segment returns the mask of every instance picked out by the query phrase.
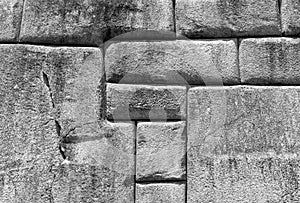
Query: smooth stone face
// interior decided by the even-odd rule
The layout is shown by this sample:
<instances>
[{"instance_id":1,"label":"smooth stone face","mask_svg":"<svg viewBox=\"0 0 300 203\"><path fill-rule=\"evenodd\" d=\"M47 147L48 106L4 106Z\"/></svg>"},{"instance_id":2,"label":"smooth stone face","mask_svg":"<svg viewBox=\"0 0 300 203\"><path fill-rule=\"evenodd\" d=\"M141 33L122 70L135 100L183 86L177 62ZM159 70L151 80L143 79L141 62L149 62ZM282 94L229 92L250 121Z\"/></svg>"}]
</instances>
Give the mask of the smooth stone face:
<instances>
[{"instance_id":1,"label":"smooth stone face","mask_svg":"<svg viewBox=\"0 0 300 203\"><path fill-rule=\"evenodd\" d=\"M27 0L25 4L24 16L21 33L21 42L32 42L58 44L70 44L101 45L104 41L124 33L136 30L173 30L173 21L172 0L127 0L123 1L107 0L70 0L66 1L52 0L45 1L43 0Z\"/></svg>"},{"instance_id":2,"label":"smooth stone face","mask_svg":"<svg viewBox=\"0 0 300 203\"><path fill-rule=\"evenodd\" d=\"M109 119L120 120L135 120L139 119L162 120L162 121L176 119L184 119L186 114L185 112L186 108L186 88L182 86L161 86L139 85L116 84L108 83L107 86L107 116Z\"/></svg>"},{"instance_id":3,"label":"smooth stone face","mask_svg":"<svg viewBox=\"0 0 300 203\"><path fill-rule=\"evenodd\" d=\"M255 84L300 84L300 73L299 66L300 60L299 56L300 52L300 39L284 38L265 38L263 39L248 39L242 40L240 48L240 68L241 78L242 82L246 83Z\"/></svg>"},{"instance_id":4,"label":"smooth stone face","mask_svg":"<svg viewBox=\"0 0 300 203\"><path fill-rule=\"evenodd\" d=\"M21 23L21 19L23 3L23 0L0 0L0 41L3 42L16 42L19 34Z\"/></svg>"},{"instance_id":5,"label":"smooth stone face","mask_svg":"<svg viewBox=\"0 0 300 203\"><path fill-rule=\"evenodd\" d=\"M279 9L277 0L260 0L262 1L252 0L235 1L229 0L178 0L176 3L176 25L177 33L190 38L209 37L223 37L246 36L256 36L277 35L281 34L280 28Z\"/></svg>"},{"instance_id":6,"label":"smooth stone face","mask_svg":"<svg viewBox=\"0 0 300 203\"><path fill-rule=\"evenodd\" d=\"M106 51L105 62L107 82L147 84L176 84L180 85L195 84L205 84L209 85L214 84L235 84L239 82L239 77L237 61L237 48L236 41L232 40L197 41L180 40L178 41L152 42L124 42L112 44Z\"/></svg>"},{"instance_id":7,"label":"smooth stone face","mask_svg":"<svg viewBox=\"0 0 300 203\"><path fill-rule=\"evenodd\" d=\"M43 66L33 63L34 59L31 47L20 45L0 45L0 114L0 135L1 139L0 146L1 151L0 160L1 181L0 192L0 202L47 202L51 201L51 183L57 175L56 171L63 159L58 148L60 142L60 138L56 131L53 113L54 109L51 100L51 93L43 80Z\"/></svg>"},{"instance_id":8,"label":"smooth stone face","mask_svg":"<svg viewBox=\"0 0 300 203\"><path fill-rule=\"evenodd\" d=\"M188 96L188 142L187 146L188 156L187 160L188 202L208 202L212 201L237 202L272 202L285 200L286 195L292 194L295 180L293 173L298 173L299 169L298 165L299 140L298 135L300 122L299 109L300 87L282 87L236 86L234 87L199 87L190 89Z\"/></svg>"},{"instance_id":9,"label":"smooth stone face","mask_svg":"<svg viewBox=\"0 0 300 203\"><path fill-rule=\"evenodd\" d=\"M137 149L136 166L137 180L140 181L171 180L181 179L181 180L186 178L186 172L185 168L186 164L185 150L186 146L186 137L185 122L143 122L137 124Z\"/></svg>"},{"instance_id":10,"label":"smooth stone face","mask_svg":"<svg viewBox=\"0 0 300 203\"><path fill-rule=\"evenodd\" d=\"M185 201L185 184L175 183L166 184L160 183L162 184L137 184L136 187L136 202L139 203L150 203L154 202L173 203L184 203Z\"/></svg>"},{"instance_id":11,"label":"smooth stone face","mask_svg":"<svg viewBox=\"0 0 300 203\"><path fill-rule=\"evenodd\" d=\"M281 7L281 13L282 31L287 35L299 35L300 33L300 2L296 0L282 0Z\"/></svg>"},{"instance_id":12,"label":"smooth stone face","mask_svg":"<svg viewBox=\"0 0 300 203\"><path fill-rule=\"evenodd\" d=\"M134 201L134 151L135 129L135 125L130 123L109 123L112 130L88 139L80 137L72 140L73 142L65 145L66 164L60 170L60 177L54 184L55 197L54 198L56 202L104 202L121 203L126 202L130 203Z\"/></svg>"}]
</instances>

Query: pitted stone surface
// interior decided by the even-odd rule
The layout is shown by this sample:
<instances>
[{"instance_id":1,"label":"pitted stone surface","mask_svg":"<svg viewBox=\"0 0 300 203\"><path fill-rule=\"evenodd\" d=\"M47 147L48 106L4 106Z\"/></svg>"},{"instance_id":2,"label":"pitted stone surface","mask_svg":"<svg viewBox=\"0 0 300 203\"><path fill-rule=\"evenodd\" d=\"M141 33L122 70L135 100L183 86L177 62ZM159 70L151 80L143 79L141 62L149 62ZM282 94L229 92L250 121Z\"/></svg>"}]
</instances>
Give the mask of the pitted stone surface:
<instances>
[{"instance_id":1,"label":"pitted stone surface","mask_svg":"<svg viewBox=\"0 0 300 203\"><path fill-rule=\"evenodd\" d=\"M177 84L181 85L194 84L205 84L209 85L214 84L235 84L239 82L239 75L237 61L237 45L235 40L192 41L184 40L176 41L154 42L124 42L113 44L106 50L105 64L107 77L108 82L128 83L147 84Z\"/></svg>"},{"instance_id":2,"label":"pitted stone surface","mask_svg":"<svg viewBox=\"0 0 300 203\"><path fill-rule=\"evenodd\" d=\"M296 189L298 182L296 177L299 170L298 156L299 148L299 127L300 122L299 107L300 87L266 87L244 86L236 86L234 87L199 87L190 89L188 96L189 103L188 114L188 143L187 147L188 155L187 169L188 189L188 202L208 202L213 201L232 202L270 202L283 201L292 197L295 191L295 199L297 195Z\"/></svg>"},{"instance_id":3,"label":"pitted stone surface","mask_svg":"<svg viewBox=\"0 0 300 203\"><path fill-rule=\"evenodd\" d=\"M282 0L281 6L282 28L283 33L290 36L290 35L294 35L298 36L300 33L300 2L296 0Z\"/></svg>"},{"instance_id":4,"label":"pitted stone surface","mask_svg":"<svg viewBox=\"0 0 300 203\"><path fill-rule=\"evenodd\" d=\"M0 160L1 181L0 192L0 202L10 203L11 202L23 202L27 203L36 202L51 202L52 196L51 184L57 175L56 171L62 161L62 157L58 149L60 138L57 133L53 114L54 108L52 105L50 93L49 89L43 80L43 66L38 65L34 54L34 50L39 49L32 46L14 45L0 45L0 98L1 102L0 107L0 132L1 138L0 147L1 151Z\"/></svg>"},{"instance_id":5,"label":"pitted stone surface","mask_svg":"<svg viewBox=\"0 0 300 203\"><path fill-rule=\"evenodd\" d=\"M134 201L134 151L135 129L135 125L130 123L109 123L111 131L100 134L100 133L94 137L86 139L81 137L77 138L74 137L70 144L65 145L66 150L65 154L69 164L64 165L61 169L60 176L54 184L55 192L55 196L54 198L56 202L104 202L121 203L126 202L130 203Z\"/></svg>"},{"instance_id":6,"label":"pitted stone surface","mask_svg":"<svg viewBox=\"0 0 300 203\"><path fill-rule=\"evenodd\" d=\"M139 85L117 84L107 83L107 116L109 119L120 120L135 120L140 119L161 120L184 119L186 115L185 111L186 109L186 87L180 86L161 86Z\"/></svg>"},{"instance_id":7,"label":"pitted stone surface","mask_svg":"<svg viewBox=\"0 0 300 203\"><path fill-rule=\"evenodd\" d=\"M235 1L229 0L178 0L176 3L176 23L177 33L191 38L204 37L222 37L245 36L256 36L277 35L281 35L278 2L277 0L260 0L262 1L252 0Z\"/></svg>"},{"instance_id":8,"label":"pitted stone surface","mask_svg":"<svg viewBox=\"0 0 300 203\"><path fill-rule=\"evenodd\" d=\"M186 178L185 166L186 164L186 150L185 152L186 144L186 139L185 122L144 122L138 123L137 128L137 149L136 166L137 180L142 181L169 180L181 179L181 180Z\"/></svg>"},{"instance_id":9,"label":"pitted stone surface","mask_svg":"<svg viewBox=\"0 0 300 203\"><path fill-rule=\"evenodd\" d=\"M173 183L175 184L137 184L136 189L136 202L139 203L150 203L154 202L173 203L184 203L185 201L185 184L177 184Z\"/></svg>"},{"instance_id":10,"label":"pitted stone surface","mask_svg":"<svg viewBox=\"0 0 300 203\"><path fill-rule=\"evenodd\" d=\"M169 31L174 29L172 5L172 0L127 0L123 1L109 0L86 0L82 1L76 0L61 1L57 0L26 0L25 5L21 34L21 41L26 42L32 42L58 44L72 44L97 45L101 45L104 40L107 40L120 34L135 30L160 30Z\"/></svg>"},{"instance_id":11,"label":"pitted stone surface","mask_svg":"<svg viewBox=\"0 0 300 203\"><path fill-rule=\"evenodd\" d=\"M23 0L0 0L0 41L5 42L16 42L18 37L19 32L21 23L22 10L23 6Z\"/></svg>"},{"instance_id":12,"label":"pitted stone surface","mask_svg":"<svg viewBox=\"0 0 300 203\"><path fill-rule=\"evenodd\" d=\"M291 38L263 38L261 39L246 39L242 40L240 47L240 67L241 81L245 83L256 84L300 84L300 73L299 66L300 60L299 56L300 52L300 40Z\"/></svg>"}]
</instances>

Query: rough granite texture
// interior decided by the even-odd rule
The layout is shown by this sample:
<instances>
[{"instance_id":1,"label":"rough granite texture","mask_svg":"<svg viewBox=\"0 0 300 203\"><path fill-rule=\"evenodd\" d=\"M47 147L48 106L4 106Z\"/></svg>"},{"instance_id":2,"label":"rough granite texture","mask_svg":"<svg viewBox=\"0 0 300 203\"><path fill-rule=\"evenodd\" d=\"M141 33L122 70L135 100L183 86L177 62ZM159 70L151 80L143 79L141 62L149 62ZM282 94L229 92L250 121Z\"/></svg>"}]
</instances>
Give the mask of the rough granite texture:
<instances>
[{"instance_id":1,"label":"rough granite texture","mask_svg":"<svg viewBox=\"0 0 300 203\"><path fill-rule=\"evenodd\" d=\"M170 203L184 203L185 201L185 184L178 184L174 183L166 184L162 183L160 184L137 184L136 187L136 203L151 203L155 202Z\"/></svg>"},{"instance_id":2,"label":"rough granite texture","mask_svg":"<svg viewBox=\"0 0 300 203\"><path fill-rule=\"evenodd\" d=\"M300 60L299 56L300 52L300 39L286 38L262 38L260 39L246 39L242 40L240 47L240 52L239 56L240 60L240 67L241 81L245 83L256 84L300 84L300 72L299 68Z\"/></svg>"},{"instance_id":3,"label":"rough granite texture","mask_svg":"<svg viewBox=\"0 0 300 203\"><path fill-rule=\"evenodd\" d=\"M124 0L120 1L112 0L67 0L63 1L57 0L26 0L25 4L23 21L21 31L20 40L24 42L49 43L54 44L66 44L101 45L104 41L123 33L135 30L174 30L172 4L172 0Z\"/></svg>"},{"instance_id":4,"label":"rough granite texture","mask_svg":"<svg viewBox=\"0 0 300 203\"><path fill-rule=\"evenodd\" d=\"M300 32L300 2L296 0L282 0L281 10L282 32L285 33L287 35L294 35L299 36Z\"/></svg>"},{"instance_id":5,"label":"rough granite texture","mask_svg":"<svg viewBox=\"0 0 300 203\"><path fill-rule=\"evenodd\" d=\"M139 119L162 120L162 121L176 119L184 119L186 115L186 88L182 86L161 86L139 85L117 84L107 83L107 118L115 120L135 120Z\"/></svg>"},{"instance_id":6,"label":"rough granite texture","mask_svg":"<svg viewBox=\"0 0 300 203\"><path fill-rule=\"evenodd\" d=\"M0 0L0 41L3 42L8 42L17 41L20 29L21 19L23 4L23 0Z\"/></svg>"},{"instance_id":7,"label":"rough granite texture","mask_svg":"<svg viewBox=\"0 0 300 203\"><path fill-rule=\"evenodd\" d=\"M128 83L147 84L177 84L181 85L194 84L208 84L206 85L216 84L220 85L225 84L237 84L239 81L239 75L237 61L237 45L235 40L192 41L183 40L177 41L153 42L124 42L112 44L106 51L105 63L107 78L108 82Z\"/></svg>"},{"instance_id":8,"label":"rough granite texture","mask_svg":"<svg viewBox=\"0 0 300 203\"><path fill-rule=\"evenodd\" d=\"M0 45L0 98L1 102L0 107L0 132L1 138L0 147L1 151L0 160L0 177L1 182L0 191L0 202L6 203L19 202L51 202L52 198L52 183L57 175L57 170L63 159L59 151L59 143L60 139L57 133L53 113L54 109L52 103L49 89L43 80L43 67L35 64L35 58L33 57L33 47L18 45Z\"/></svg>"},{"instance_id":9,"label":"rough granite texture","mask_svg":"<svg viewBox=\"0 0 300 203\"><path fill-rule=\"evenodd\" d=\"M205 37L224 37L247 36L252 36L281 35L279 8L277 0L259 0L261 1L253 0L176 0L176 26L177 34L186 36L190 38Z\"/></svg>"},{"instance_id":10,"label":"rough granite texture","mask_svg":"<svg viewBox=\"0 0 300 203\"><path fill-rule=\"evenodd\" d=\"M197 87L190 90L188 96L189 103L188 112L188 126L187 130L188 138L187 148L188 152L187 164L188 190L188 202L209 202L213 201L232 202L285 202L292 199L298 198L298 179L299 171L298 154L300 145L299 134L300 119L299 115L300 107L299 103L300 93L300 87L283 87L233 86L231 87Z\"/></svg>"},{"instance_id":11,"label":"rough granite texture","mask_svg":"<svg viewBox=\"0 0 300 203\"><path fill-rule=\"evenodd\" d=\"M138 123L137 127L136 168L136 179L139 181L151 181L185 179L186 177L186 143L186 133L185 122L181 121L182 122L144 122Z\"/></svg>"},{"instance_id":12,"label":"rough granite texture","mask_svg":"<svg viewBox=\"0 0 300 203\"><path fill-rule=\"evenodd\" d=\"M66 144L65 149L66 160L69 160L62 168L60 172L60 178L58 178L54 185L55 191L55 202L80 202L119 203L129 203L133 202L134 196L134 151L135 129L135 125L130 123L109 123L113 130L108 133L99 134L94 137L88 139L84 138L74 139L71 141L74 143Z\"/></svg>"}]
</instances>

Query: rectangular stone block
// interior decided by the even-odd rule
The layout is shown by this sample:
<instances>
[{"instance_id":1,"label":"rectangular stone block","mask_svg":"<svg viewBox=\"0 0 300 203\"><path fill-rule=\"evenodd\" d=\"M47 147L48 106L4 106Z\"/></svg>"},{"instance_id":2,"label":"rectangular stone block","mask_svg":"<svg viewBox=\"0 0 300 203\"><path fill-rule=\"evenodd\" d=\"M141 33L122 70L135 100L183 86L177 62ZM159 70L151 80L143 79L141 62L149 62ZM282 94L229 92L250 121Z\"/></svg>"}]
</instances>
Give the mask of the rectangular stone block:
<instances>
[{"instance_id":1,"label":"rectangular stone block","mask_svg":"<svg viewBox=\"0 0 300 203\"><path fill-rule=\"evenodd\" d=\"M136 203L150 203L154 202L173 203L184 203L185 201L185 184L175 183L170 183L168 184L137 184L136 187Z\"/></svg>"},{"instance_id":2,"label":"rectangular stone block","mask_svg":"<svg viewBox=\"0 0 300 203\"><path fill-rule=\"evenodd\" d=\"M174 29L172 5L172 0L127 0L123 1L107 0L76 0L68 1L50 0L46 1L42 0L26 0L25 5L21 34L20 38L22 42L48 43L55 44L78 44L98 46L102 44L104 40L107 40L120 34L136 30L146 30L169 31Z\"/></svg>"},{"instance_id":3,"label":"rectangular stone block","mask_svg":"<svg viewBox=\"0 0 300 203\"><path fill-rule=\"evenodd\" d=\"M137 128L136 171L136 177L138 181L149 181L172 180L182 180L186 178L186 133L185 122L181 121L182 122L144 122L138 123Z\"/></svg>"},{"instance_id":4,"label":"rectangular stone block","mask_svg":"<svg viewBox=\"0 0 300 203\"><path fill-rule=\"evenodd\" d=\"M208 37L223 37L246 36L256 36L277 35L281 35L280 24L280 18L278 4L278 0L260 0L262 1L252 0L235 1L229 0L178 0L176 3L176 29L178 34L191 38Z\"/></svg>"},{"instance_id":5,"label":"rectangular stone block","mask_svg":"<svg viewBox=\"0 0 300 203\"><path fill-rule=\"evenodd\" d=\"M281 7L281 16L282 28L282 32L286 35L292 35L296 36L300 34L300 2L296 0L282 0Z\"/></svg>"},{"instance_id":6,"label":"rectangular stone block","mask_svg":"<svg viewBox=\"0 0 300 203\"><path fill-rule=\"evenodd\" d=\"M266 87L252 86L230 86L226 87L198 87L190 89L188 96L188 126L187 130L188 140L187 149L188 155L187 160L188 202L242 202L281 202L292 197L297 192L293 188L298 183L292 173L298 173L298 155L300 147L299 130L300 118L299 114L300 108L299 104L300 88L291 86L281 87L270 86ZM287 161L285 157L291 157L292 161ZM291 167L290 163L297 164ZM268 172L267 177L263 174Z\"/></svg>"},{"instance_id":7,"label":"rectangular stone block","mask_svg":"<svg viewBox=\"0 0 300 203\"><path fill-rule=\"evenodd\" d=\"M176 84L180 85L195 84L205 84L210 85L215 84L219 85L224 84L235 84L239 83L239 77L237 61L237 47L236 40L224 40L198 41L179 40L175 41L155 42L124 42L112 44L106 51L105 60L106 73L108 82L128 83L147 84Z\"/></svg>"},{"instance_id":8,"label":"rectangular stone block","mask_svg":"<svg viewBox=\"0 0 300 203\"><path fill-rule=\"evenodd\" d=\"M51 184L56 174L54 170L58 168L63 159L58 148L60 141L60 137L57 133L53 114L54 110L52 103L49 89L43 80L43 66L37 63L36 56L33 51L39 48L31 46L17 45L6 45L2 44L0 47L0 110L0 136L1 140L0 145L0 202L22 202L26 203L37 202L47 202L51 201Z\"/></svg>"},{"instance_id":9,"label":"rectangular stone block","mask_svg":"<svg viewBox=\"0 0 300 203\"><path fill-rule=\"evenodd\" d=\"M134 201L134 172L135 174L134 155L135 125L132 123L108 123L111 129L106 131L91 139L82 138L74 139L69 143L65 145L65 151L66 159L59 173L61 178L57 178L54 184L53 189L54 198L55 202L99 202L104 203L108 202L115 203L130 203Z\"/></svg>"},{"instance_id":10,"label":"rectangular stone block","mask_svg":"<svg viewBox=\"0 0 300 203\"><path fill-rule=\"evenodd\" d=\"M300 72L299 68L300 58L299 56L300 52L300 39L284 38L263 38L259 39L246 39L242 40L240 47L240 68L241 80L243 83L256 84L300 84Z\"/></svg>"},{"instance_id":11,"label":"rectangular stone block","mask_svg":"<svg viewBox=\"0 0 300 203\"><path fill-rule=\"evenodd\" d=\"M23 0L0 0L0 41L3 42L16 42L18 39L21 23L22 12L23 6Z\"/></svg>"},{"instance_id":12,"label":"rectangular stone block","mask_svg":"<svg viewBox=\"0 0 300 203\"><path fill-rule=\"evenodd\" d=\"M186 87L180 86L161 86L139 85L117 84L107 83L107 115L108 119L121 120L136 120L141 119L160 120L164 121L165 120L184 119L186 115Z\"/></svg>"}]
</instances>

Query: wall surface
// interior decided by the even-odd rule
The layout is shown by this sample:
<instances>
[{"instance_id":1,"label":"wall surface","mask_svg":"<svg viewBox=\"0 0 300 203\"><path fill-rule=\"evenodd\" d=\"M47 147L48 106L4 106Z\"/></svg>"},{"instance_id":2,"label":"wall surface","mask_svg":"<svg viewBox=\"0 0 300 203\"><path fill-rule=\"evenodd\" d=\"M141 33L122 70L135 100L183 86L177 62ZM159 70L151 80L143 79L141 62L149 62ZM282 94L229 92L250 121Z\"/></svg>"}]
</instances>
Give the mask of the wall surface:
<instances>
[{"instance_id":1,"label":"wall surface","mask_svg":"<svg viewBox=\"0 0 300 203\"><path fill-rule=\"evenodd\" d=\"M186 203L300 203L300 37L300 2L296 0L64 0L0 0L0 203L9 203Z\"/></svg>"}]
</instances>

